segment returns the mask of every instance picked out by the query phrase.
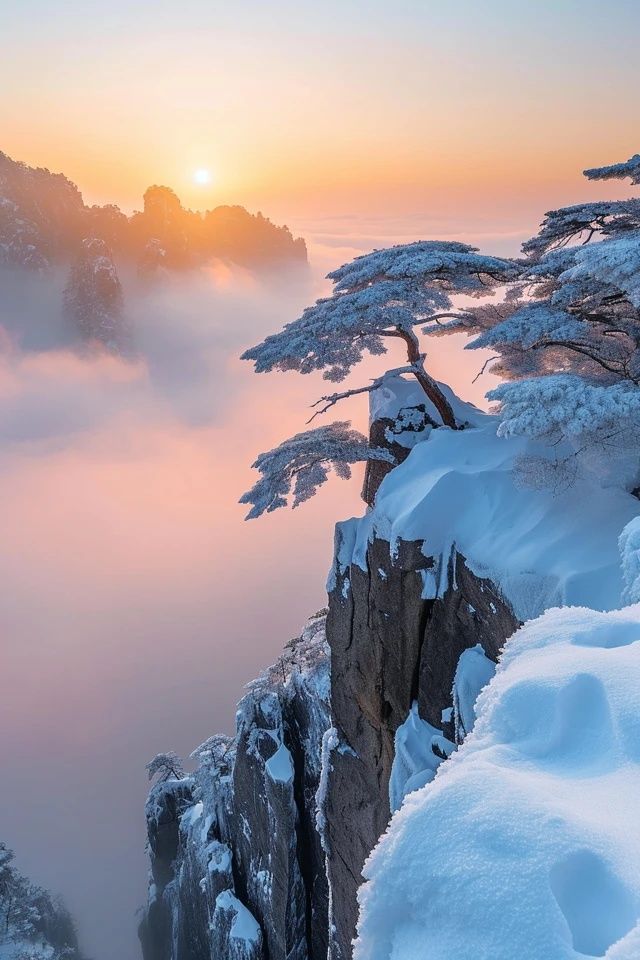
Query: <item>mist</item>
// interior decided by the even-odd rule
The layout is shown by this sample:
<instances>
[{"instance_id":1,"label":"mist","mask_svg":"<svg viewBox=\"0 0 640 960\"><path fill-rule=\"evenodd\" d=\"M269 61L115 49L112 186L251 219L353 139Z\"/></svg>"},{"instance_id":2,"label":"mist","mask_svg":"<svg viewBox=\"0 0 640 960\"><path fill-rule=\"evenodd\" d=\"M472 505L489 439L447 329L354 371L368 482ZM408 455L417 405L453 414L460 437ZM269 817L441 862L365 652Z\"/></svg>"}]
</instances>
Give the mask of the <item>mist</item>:
<instances>
[{"instance_id":1,"label":"mist","mask_svg":"<svg viewBox=\"0 0 640 960\"><path fill-rule=\"evenodd\" d=\"M361 512L360 472L349 482L334 480L298 511L280 511L247 524L237 498L256 480L250 466L257 454L305 427L309 404L327 389L320 376L258 375L238 358L242 350L293 318L327 288L320 276L360 251L353 223L327 243L324 234L313 248L316 269L307 275L263 280L219 264L209 270L172 278L149 291L124 276L126 311L134 330L135 352L130 359L88 351L65 324L58 307L63 280L4 276L5 299L0 315L0 491L5 519L0 551L0 572L4 585L0 608L5 645L0 682L0 745L6 786L2 793L2 838L16 849L18 866L37 882L62 895L78 923L82 949L96 960L138 960L135 911L146 899L146 873L144 803L148 787L144 765L158 751L172 749L185 757L212 732L232 732L236 705L245 684L278 656L282 646L326 600L324 585L331 558L334 521ZM468 386L480 363L453 338L435 343L429 353L434 374L453 381L468 398L480 403L490 381ZM365 428L367 401L358 397L339 414ZM379 370L380 360L356 372L359 383Z\"/></svg>"}]
</instances>

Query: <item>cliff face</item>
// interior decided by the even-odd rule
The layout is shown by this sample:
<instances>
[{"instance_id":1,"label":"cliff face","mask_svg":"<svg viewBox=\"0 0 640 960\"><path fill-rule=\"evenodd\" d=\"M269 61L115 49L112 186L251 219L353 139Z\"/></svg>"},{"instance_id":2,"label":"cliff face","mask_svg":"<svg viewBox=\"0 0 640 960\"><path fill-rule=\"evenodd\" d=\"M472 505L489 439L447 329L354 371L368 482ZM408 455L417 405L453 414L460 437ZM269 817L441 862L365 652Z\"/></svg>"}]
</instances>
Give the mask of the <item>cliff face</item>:
<instances>
[{"instance_id":1,"label":"cliff face","mask_svg":"<svg viewBox=\"0 0 640 960\"><path fill-rule=\"evenodd\" d=\"M344 960L351 955L351 943L356 931L358 890L363 864L387 826L390 815L390 782L396 754L396 735L417 703L417 716L426 749L432 753L432 772L455 747L453 688L461 653L480 645L487 659L494 662L502 645L518 626L514 615L494 585L471 574L462 555L451 555L448 586L441 598L425 599L424 572L435 570L436 559L423 556L422 542L401 542L393 555L389 543L375 538L368 548L366 570L353 563L342 569L336 560L335 585L331 595L327 628L331 649L332 709L335 734L328 761L328 787L325 805L326 836L334 934L330 956ZM423 756L415 758L413 775L428 770Z\"/></svg>"},{"instance_id":2,"label":"cliff face","mask_svg":"<svg viewBox=\"0 0 640 960\"><path fill-rule=\"evenodd\" d=\"M365 491L374 504L363 518L338 525L326 620L317 617L277 664L254 684L240 705L236 738L227 744L216 738L197 752L201 763L193 777L151 791L149 833L154 882L143 930L145 960L205 960L231 957L351 960L363 866L407 794L429 783L474 725L477 695L492 678L501 649L522 622L554 605L615 607L622 589L618 536L637 511L637 500L586 475L567 491L526 490L518 480L517 463L528 451L525 441L498 438L495 420L468 406L463 411L468 428L460 431L438 430L414 415L416 406L402 381L400 395L383 398L381 440L411 449L410 455L385 478L369 471ZM173 837L156 865L156 833L164 820L173 822ZM585 526L582 503L590 502L590 523ZM424 423L422 438L406 427Z\"/></svg>"},{"instance_id":3,"label":"cliff face","mask_svg":"<svg viewBox=\"0 0 640 960\"><path fill-rule=\"evenodd\" d=\"M329 660L325 637L325 614L312 618L299 640L292 641L276 664L252 685L239 706L236 738L213 737L196 751L200 764L194 776L155 785L146 805L151 876L149 903L140 928L144 960L202 960L221 957L245 960L256 958L324 958L327 954L327 886L325 860L315 822L315 797L320 781L322 736L329 723Z\"/></svg>"},{"instance_id":4,"label":"cliff face","mask_svg":"<svg viewBox=\"0 0 640 960\"><path fill-rule=\"evenodd\" d=\"M461 653L480 644L487 659L495 660L500 647L518 623L493 585L472 575L460 555L450 557L450 586L440 598L424 599L424 573L435 568L435 560L424 556L420 542L403 543L394 554L387 541L375 539L368 549L366 571L354 564L336 565L327 618L320 616L310 622L302 636L265 675L253 684L239 707L236 739L214 738L197 751L201 765L193 776L153 787L147 809L152 886L140 932L145 960L203 960L242 957L297 960L349 957L357 918L357 895L363 863L386 828L391 813L390 788L398 733L412 716L426 731L427 758L403 754L406 770L394 772L401 794L408 775L420 774L424 783L455 745L452 690ZM240 928L252 934L240 938Z\"/></svg>"}]
</instances>

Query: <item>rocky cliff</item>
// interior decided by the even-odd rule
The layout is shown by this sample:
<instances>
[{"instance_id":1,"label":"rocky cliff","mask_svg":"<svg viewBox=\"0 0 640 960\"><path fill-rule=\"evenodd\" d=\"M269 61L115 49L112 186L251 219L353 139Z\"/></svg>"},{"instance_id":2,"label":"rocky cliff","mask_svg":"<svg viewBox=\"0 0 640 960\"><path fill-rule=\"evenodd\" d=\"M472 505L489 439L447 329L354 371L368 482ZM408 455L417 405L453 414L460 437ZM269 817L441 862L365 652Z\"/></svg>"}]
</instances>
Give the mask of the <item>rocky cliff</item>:
<instances>
[{"instance_id":1,"label":"rocky cliff","mask_svg":"<svg viewBox=\"0 0 640 960\"><path fill-rule=\"evenodd\" d=\"M523 621L554 605L586 605L608 609L622 591L618 534L636 514L637 501L624 490L603 486L586 476L566 491L526 489L518 477L518 462L529 452L525 442L498 438L495 420L464 404L457 411L469 426L460 432L433 428L403 382L393 396L375 400L377 438L411 451L387 477L369 472L364 490L373 504L364 517L338 524L327 615L314 618L278 663L252 686L239 708L236 738L214 738L197 751L200 764L194 776L154 787L147 810L153 879L149 906L141 929L145 960L199 960L246 957L274 960L350 960L356 929L363 865L406 795L429 783L474 725L476 698L492 677L503 645ZM580 504L591 503L590 524L585 526Z\"/></svg>"},{"instance_id":2,"label":"rocky cliff","mask_svg":"<svg viewBox=\"0 0 640 960\"><path fill-rule=\"evenodd\" d=\"M191 777L156 784L151 791L146 809L151 872L149 902L140 929L144 960L202 960L221 957L245 960L264 957L320 960L327 956L328 900L325 858L316 824L315 798L321 780L321 747L323 734L329 725L329 659L325 636L325 613L320 613L308 623L300 638L290 643L277 663L250 686L238 709L236 738L212 737L195 752L200 765Z\"/></svg>"},{"instance_id":3,"label":"rocky cliff","mask_svg":"<svg viewBox=\"0 0 640 960\"><path fill-rule=\"evenodd\" d=\"M349 958L357 920L357 895L363 864L389 823L392 799L398 806L409 778L422 774L420 787L434 774L438 764L451 753L460 737L454 725L454 680L463 651L481 646L485 658L494 663L501 647L517 626L515 616L495 585L470 573L463 556L453 553L446 561L450 567L447 587L442 596L425 599L424 574L437 568L437 558L424 556L422 542L401 542L393 552L388 542L374 538L367 551L366 570L354 563L336 567L327 627L331 651L333 737L327 754L328 784L324 812L329 881L332 892L332 947L330 956L342 960ZM417 752L409 739L403 758L407 771L394 770L397 732L408 722L418 722ZM389 796L392 771L398 796Z\"/></svg>"},{"instance_id":4,"label":"rocky cliff","mask_svg":"<svg viewBox=\"0 0 640 960\"><path fill-rule=\"evenodd\" d=\"M454 680L462 652L480 646L491 664L518 622L492 583L472 575L460 554L451 557L450 587L438 598L424 599L424 572L434 568L435 558L425 557L418 542L402 544L394 553L387 541L374 539L368 550L366 570L337 561L327 612L311 620L301 637L263 677L256 681L240 704L235 739L214 738L196 753L201 762L194 776L159 784L151 790L147 813L152 878L149 903L140 931L145 960L208 960L212 958L316 959L349 957L357 919L357 894L363 863L387 825L391 813L390 784L393 775L397 803L412 776L419 776L422 785L455 747ZM408 723L420 725L422 752L414 753L409 737L394 771L395 741Z\"/></svg>"}]
</instances>

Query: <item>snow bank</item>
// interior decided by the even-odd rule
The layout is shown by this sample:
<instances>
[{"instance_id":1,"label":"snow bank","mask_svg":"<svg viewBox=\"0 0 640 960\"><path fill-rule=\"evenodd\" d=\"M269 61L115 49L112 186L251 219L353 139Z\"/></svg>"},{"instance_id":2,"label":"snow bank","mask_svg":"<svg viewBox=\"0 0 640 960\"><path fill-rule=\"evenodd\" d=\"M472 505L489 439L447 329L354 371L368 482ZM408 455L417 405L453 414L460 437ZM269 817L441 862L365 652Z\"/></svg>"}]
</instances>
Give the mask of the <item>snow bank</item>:
<instances>
[{"instance_id":1,"label":"snow bank","mask_svg":"<svg viewBox=\"0 0 640 960\"><path fill-rule=\"evenodd\" d=\"M337 536L337 563L344 572L350 561L366 569L366 545L375 536L389 541L393 549L398 540L424 540L424 553L442 559L441 570L445 572L453 549L464 555L473 572L498 584L520 620L527 620L556 605L586 605L603 610L619 606L623 587L618 542L622 530L638 512L638 500L620 488L605 483L600 475L578 475L571 484L535 489L522 483L520 466L523 458L549 458L549 449L524 438L499 438L496 434L498 419L475 411L475 421L481 425L461 431L436 429L412 449L407 459L383 480L373 509L364 518L340 524ZM437 593L447 588L446 576L436 579Z\"/></svg>"},{"instance_id":2,"label":"snow bank","mask_svg":"<svg viewBox=\"0 0 640 960\"><path fill-rule=\"evenodd\" d=\"M380 419L402 419L402 413L423 406L428 417L436 423L442 423L440 415L434 405L427 397L414 378L398 377L389 377L380 387L369 394L369 408L370 422ZM438 385L451 407L458 423L475 425L482 422L486 415L473 404L462 400L457 396L448 384L437 381ZM393 439L408 446L414 446L411 436L401 434Z\"/></svg>"},{"instance_id":3,"label":"snow bank","mask_svg":"<svg viewBox=\"0 0 640 960\"><path fill-rule=\"evenodd\" d=\"M259 925L251 913L228 889L218 895L215 906L219 910L229 911L233 916L230 933L231 938L257 944L261 939L261 933Z\"/></svg>"},{"instance_id":4,"label":"snow bank","mask_svg":"<svg viewBox=\"0 0 640 960\"><path fill-rule=\"evenodd\" d=\"M454 745L443 736L441 730L434 727L419 716L418 703L414 702L406 720L397 730L395 736L395 750L389 785L390 808L393 813L400 808L405 796L432 781L443 758L449 756L454 749Z\"/></svg>"},{"instance_id":5,"label":"snow bank","mask_svg":"<svg viewBox=\"0 0 640 960\"><path fill-rule=\"evenodd\" d=\"M472 729L476 718L476 703L479 693L488 683L494 675L496 667L495 663L487 658L481 645L477 645L462 652L457 666L453 686L453 707L456 742L461 742Z\"/></svg>"},{"instance_id":6,"label":"snow bank","mask_svg":"<svg viewBox=\"0 0 640 960\"><path fill-rule=\"evenodd\" d=\"M266 762L265 768L267 773L274 782L285 783L289 783L293 780L294 772L291 754L287 747L281 742L274 755Z\"/></svg>"},{"instance_id":7,"label":"snow bank","mask_svg":"<svg viewBox=\"0 0 640 960\"><path fill-rule=\"evenodd\" d=\"M622 568L624 583L623 600L628 603L640 602L640 517L636 517L623 530L619 541L622 564Z\"/></svg>"},{"instance_id":8,"label":"snow bank","mask_svg":"<svg viewBox=\"0 0 640 960\"><path fill-rule=\"evenodd\" d=\"M640 677L640 604L607 614L582 608L554 609L520 629L508 642L495 676L478 698L476 728L430 784L408 797L367 863L360 895L361 912L354 960L476 960L581 960L585 957L605 957L609 960L636 960L640 955Z\"/></svg>"}]
</instances>

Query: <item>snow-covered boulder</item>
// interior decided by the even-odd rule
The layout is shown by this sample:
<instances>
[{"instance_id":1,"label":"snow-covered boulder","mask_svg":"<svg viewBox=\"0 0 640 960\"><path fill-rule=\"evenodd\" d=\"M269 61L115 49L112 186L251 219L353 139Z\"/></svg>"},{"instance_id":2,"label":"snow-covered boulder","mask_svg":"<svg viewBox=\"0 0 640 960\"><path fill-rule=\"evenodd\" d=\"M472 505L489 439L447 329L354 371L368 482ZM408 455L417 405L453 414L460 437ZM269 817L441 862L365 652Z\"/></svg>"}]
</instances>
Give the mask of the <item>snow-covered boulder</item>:
<instances>
[{"instance_id":1,"label":"snow-covered boulder","mask_svg":"<svg viewBox=\"0 0 640 960\"><path fill-rule=\"evenodd\" d=\"M606 613L580 608L553 609L520 629L508 642L494 678L479 696L475 729L431 783L407 798L365 866L366 881L359 894L361 911L354 960L514 960L581 960L585 957L637 960L640 931L640 831L637 814L640 796L640 605Z\"/></svg>"}]
</instances>

